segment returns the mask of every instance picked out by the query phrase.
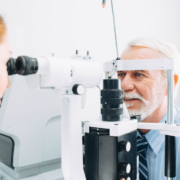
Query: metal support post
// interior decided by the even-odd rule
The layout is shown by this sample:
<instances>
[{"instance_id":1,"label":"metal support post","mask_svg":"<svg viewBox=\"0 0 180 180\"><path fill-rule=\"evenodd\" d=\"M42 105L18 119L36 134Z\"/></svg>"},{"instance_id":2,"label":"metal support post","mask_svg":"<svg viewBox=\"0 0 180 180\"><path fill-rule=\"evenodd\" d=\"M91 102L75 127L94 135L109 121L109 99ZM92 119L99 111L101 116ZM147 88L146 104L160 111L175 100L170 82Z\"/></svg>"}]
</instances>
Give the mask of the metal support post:
<instances>
[{"instance_id":1,"label":"metal support post","mask_svg":"<svg viewBox=\"0 0 180 180\"><path fill-rule=\"evenodd\" d=\"M82 142L82 133L81 114L80 116L81 110L81 96L79 95L62 95L61 112L61 163L64 180L86 180L86 178L83 169L83 161Z\"/></svg>"},{"instance_id":2,"label":"metal support post","mask_svg":"<svg viewBox=\"0 0 180 180\"><path fill-rule=\"evenodd\" d=\"M167 180L173 180L174 177L176 177L176 139L175 137L166 135L165 138L165 175L167 178ZM173 93L174 85L174 77L173 70L168 70L168 103L167 120L167 124L172 125L174 124L174 114L173 110L174 106L174 97Z\"/></svg>"},{"instance_id":3,"label":"metal support post","mask_svg":"<svg viewBox=\"0 0 180 180\"><path fill-rule=\"evenodd\" d=\"M168 105L167 120L167 124L171 125L174 124L174 115L173 111L174 105L174 89L173 91L174 87L174 77L173 70L168 70Z\"/></svg>"}]
</instances>

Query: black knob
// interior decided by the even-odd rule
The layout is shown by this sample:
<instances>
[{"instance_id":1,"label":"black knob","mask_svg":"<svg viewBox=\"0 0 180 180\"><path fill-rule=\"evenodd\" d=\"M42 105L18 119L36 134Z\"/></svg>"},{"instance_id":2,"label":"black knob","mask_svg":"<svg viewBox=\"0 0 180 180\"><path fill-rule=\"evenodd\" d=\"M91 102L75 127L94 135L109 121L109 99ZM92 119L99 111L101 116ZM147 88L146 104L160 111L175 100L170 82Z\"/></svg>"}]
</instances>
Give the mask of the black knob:
<instances>
[{"instance_id":1,"label":"black knob","mask_svg":"<svg viewBox=\"0 0 180 180\"><path fill-rule=\"evenodd\" d=\"M131 180L131 178L129 177L121 177L120 180Z\"/></svg>"},{"instance_id":2,"label":"black knob","mask_svg":"<svg viewBox=\"0 0 180 180\"><path fill-rule=\"evenodd\" d=\"M121 163L120 166L120 171L123 173L129 174L131 170L131 165L127 163Z\"/></svg>"},{"instance_id":3,"label":"black knob","mask_svg":"<svg viewBox=\"0 0 180 180\"><path fill-rule=\"evenodd\" d=\"M122 141L121 142L120 141L118 145L119 151L124 151L129 152L131 149L131 143L130 142Z\"/></svg>"},{"instance_id":4,"label":"black knob","mask_svg":"<svg viewBox=\"0 0 180 180\"><path fill-rule=\"evenodd\" d=\"M132 116L130 120L137 119L138 122L141 122L141 115L134 115L136 116Z\"/></svg>"},{"instance_id":5,"label":"black knob","mask_svg":"<svg viewBox=\"0 0 180 180\"><path fill-rule=\"evenodd\" d=\"M101 91L101 102L102 106L101 110L102 118L103 121L108 121L110 122L115 121L119 121L121 120L121 116L123 113L123 109L121 106L123 103L123 91L119 89L119 80L117 79L104 79L103 82L103 88Z\"/></svg>"},{"instance_id":6,"label":"black knob","mask_svg":"<svg viewBox=\"0 0 180 180\"><path fill-rule=\"evenodd\" d=\"M77 95L81 95L84 94L85 90L85 87L83 85L77 84L75 85L74 85L72 89L73 93Z\"/></svg>"}]
</instances>

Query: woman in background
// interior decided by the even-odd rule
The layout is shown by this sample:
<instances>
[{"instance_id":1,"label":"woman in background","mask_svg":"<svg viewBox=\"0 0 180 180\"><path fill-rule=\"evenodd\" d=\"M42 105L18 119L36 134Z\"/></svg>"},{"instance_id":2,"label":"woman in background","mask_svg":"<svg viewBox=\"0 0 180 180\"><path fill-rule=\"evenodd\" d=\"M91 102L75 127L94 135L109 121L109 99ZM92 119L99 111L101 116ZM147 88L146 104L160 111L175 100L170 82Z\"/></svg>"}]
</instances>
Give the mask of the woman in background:
<instances>
[{"instance_id":1,"label":"woman in background","mask_svg":"<svg viewBox=\"0 0 180 180\"><path fill-rule=\"evenodd\" d=\"M8 38L6 26L4 21L2 17L0 15L0 99L2 98L4 91L10 86L10 82L7 71L7 67L6 64L11 56L11 51L9 43L9 39ZM0 106L1 104L1 100L0 101Z\"/></svg>"}]
</instances>

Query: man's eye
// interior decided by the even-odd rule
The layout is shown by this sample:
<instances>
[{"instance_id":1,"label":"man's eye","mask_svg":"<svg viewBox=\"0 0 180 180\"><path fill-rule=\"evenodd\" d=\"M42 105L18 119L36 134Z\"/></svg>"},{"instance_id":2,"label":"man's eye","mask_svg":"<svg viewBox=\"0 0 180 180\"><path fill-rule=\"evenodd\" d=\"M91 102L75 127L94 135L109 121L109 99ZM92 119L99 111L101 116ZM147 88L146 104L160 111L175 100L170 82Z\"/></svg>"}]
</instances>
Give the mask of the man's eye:
<instances>
[{"instance_id":1,"label":"man's eye","mask_svg":"<svg viewBox=\"0 0 180 180\"><path fill-rule=\"evenodd\" d=\"M121 73L117 75L120 77L124 77L126 75L122 73Z\"/></svg>"},{"instance_id":2,"label":"man's eye","mask_svg":"<svg viewBox=\"0 0 180 180\"><path fill-rule=\"evenodd\" d=\"M143 74L138 73L134 74L138 77L144 76L143 75Z\"/></svg>"}]
</instances>

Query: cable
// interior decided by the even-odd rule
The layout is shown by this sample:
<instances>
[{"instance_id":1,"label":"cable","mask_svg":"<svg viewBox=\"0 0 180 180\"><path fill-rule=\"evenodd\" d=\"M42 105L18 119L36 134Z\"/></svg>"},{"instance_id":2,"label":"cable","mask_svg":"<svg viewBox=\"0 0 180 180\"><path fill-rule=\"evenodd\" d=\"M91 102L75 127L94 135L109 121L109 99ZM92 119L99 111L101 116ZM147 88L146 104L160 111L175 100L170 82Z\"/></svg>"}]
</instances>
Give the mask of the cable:
<instances>
[{"instance_id":1,"label":"cable","mask_svg":"<svg viewBox=\"0 0 180 180\"><path fill-rule=\"evenodd\" d=\"M111 5L113 18L114 27L115 41L116 45L117 57L118 61L120 58L119 57L118 48L117 39L116 30L115 19L113 5L113 0L111 0Z\"/></svg>"},{"instance_id":2,"label":"cable","mask_svg":"<svg viewBox=\"0 0 180 180\"><path fill-rule=\"evenodd\" d=\"M113 60L112 65L113 63L113 66L108 76L108 78L112 78L112 77L116 71L117 69L117 64L116 60Z\"/></svg>"}]
</instances>

